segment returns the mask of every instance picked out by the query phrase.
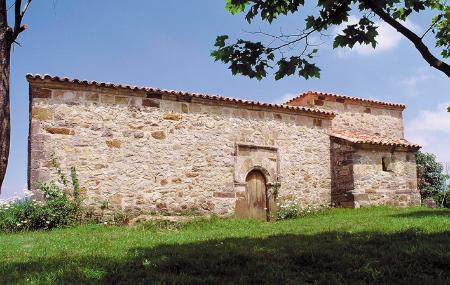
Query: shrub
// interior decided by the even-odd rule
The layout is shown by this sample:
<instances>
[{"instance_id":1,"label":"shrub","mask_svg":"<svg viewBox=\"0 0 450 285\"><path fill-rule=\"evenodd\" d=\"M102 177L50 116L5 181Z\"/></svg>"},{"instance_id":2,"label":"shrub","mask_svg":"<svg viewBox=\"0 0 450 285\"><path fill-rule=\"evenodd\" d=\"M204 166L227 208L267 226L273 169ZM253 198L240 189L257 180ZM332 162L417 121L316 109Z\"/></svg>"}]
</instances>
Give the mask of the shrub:
<instances>
[{"instance_id":1,"label":"shrub","mask_svg":"<svg viewBox=\"0 0 450 285\"><path fill-rule=\"evenodd\" d=\"M296 218L300 216L300 207L298 203L294 201L292 201L282 204L277 204L278 208L277 209L277 220L281 220L288 219Z\"/></svg>"},{"instance_id":2,"label":"shrub","mask_svg":"<svg viewBox=\"0 0 450 285\"><path fill-rule=\"evenodd\" d=\"M40 183L37 187L43 198L41 202L33 199L33 194L29 192L25 198L11 202L0 204L0 231L12 232L15 231L28 230L49 229L71 225L78 221L81 215L81 203L79 183L77 178L76 169L72 166L71 173L73 192L64 191L52 181L47 183ZM58 172L61 183L66 186L68 182L61 170L59 164L53 163Z\"/></svg>"},{"instance_id":3,"label":"shrub","mask_svg":"<svg viewBox=\"0 0 450 285\"><path fill-rule=\"evenodd\" d=\"M303 207L296 201L288 201L286 202L277 204L277 220L293 219L296 218L305 216L311 214L315 214L324 210L330 207L329 205L325 205L309 206Z\"/></svg>"},{"instance_id":4,"label":"shrub","mask_svg":"<svg viewBox=\"0 0 450 285\"><path fill-rule=\"evenodd\" d=\"M68 194L63 191L52 182L41 184L38 189L42 192L44 199L42 202L33 200L30 196L20 200L4 204L0 206L0 230L10 232L14 231L27 230L48 229L70 225L76 222L79 211L79 205Z\"/></svg>"},{"instance_id":5,"label":"shrub","mask_svg":"<svg viewBox=\"0 0 450 285\"><path fill-rule=\"evenodd\" d=\"M416 155L417 170L418 186L420 193L422 201L426 198L430 197L433 198L438 206L443 206L446 202L448 195L447 191L445 189L445 183L448 178L448 176L444 174L442 164L436 161L436 157L430 153L423 153L419 151Z\"/></svg>"},{"instance_id":6,"label":"shrub","mask_svg":"<svg viewBox=\"0 0 450 285\"><path fill-rule=\"evenodd\" d=\"M445 207L450 208L450 185L445 191L441 191L435 196L436 205L440 207Z\"/></svg>"}]
</instances>

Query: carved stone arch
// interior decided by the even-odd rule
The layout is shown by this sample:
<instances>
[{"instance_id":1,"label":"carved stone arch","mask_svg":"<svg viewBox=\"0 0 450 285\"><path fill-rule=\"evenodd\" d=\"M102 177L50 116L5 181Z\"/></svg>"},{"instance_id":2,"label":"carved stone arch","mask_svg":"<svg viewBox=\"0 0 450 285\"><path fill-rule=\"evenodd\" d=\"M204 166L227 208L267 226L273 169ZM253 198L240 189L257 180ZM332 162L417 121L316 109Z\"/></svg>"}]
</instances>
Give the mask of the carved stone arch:
<instances>
[{"instance_id":1,"label":"carved stone arch","mask_svg":"<svg viewBox=\"0 0 450 285\"><path fill-rule=\"evenodd\" d=\"M272 176L268 170L263 167L259 165L254 165L247 170L244 176L245 177L247 177L249 173L255 170L256 170L262 173L266 181L266 184L270 185L274 183L275 181L275 180Z\"/></svg>"}]
</instances>

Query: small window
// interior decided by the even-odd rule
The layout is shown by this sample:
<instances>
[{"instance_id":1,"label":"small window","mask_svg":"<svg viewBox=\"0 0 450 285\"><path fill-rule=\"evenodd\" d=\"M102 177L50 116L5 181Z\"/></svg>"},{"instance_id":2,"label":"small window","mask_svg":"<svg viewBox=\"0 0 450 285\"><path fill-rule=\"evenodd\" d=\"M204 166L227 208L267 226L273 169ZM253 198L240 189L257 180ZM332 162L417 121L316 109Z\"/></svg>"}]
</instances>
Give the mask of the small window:
<instances>
[{"instance_id":1,"label":"small window","mask_svg":"<svg viewBox=\"0 0 450 285\"><path fill-rule=\"evenodd\" d=\"M391 160L391 158L389 157L383 157L382 160L382 170L385 171L392 171Z\"/></svg>"},{"instance_id":2,"label":"small window","mask_svg":"<svg viewBox=\"0 0 450 285\"><path fill-rule=\"evenodd\" d=\"M367 107L366 109L365 107L364 113L371 113L371 109Z\"/></svg>"}]
</instances>

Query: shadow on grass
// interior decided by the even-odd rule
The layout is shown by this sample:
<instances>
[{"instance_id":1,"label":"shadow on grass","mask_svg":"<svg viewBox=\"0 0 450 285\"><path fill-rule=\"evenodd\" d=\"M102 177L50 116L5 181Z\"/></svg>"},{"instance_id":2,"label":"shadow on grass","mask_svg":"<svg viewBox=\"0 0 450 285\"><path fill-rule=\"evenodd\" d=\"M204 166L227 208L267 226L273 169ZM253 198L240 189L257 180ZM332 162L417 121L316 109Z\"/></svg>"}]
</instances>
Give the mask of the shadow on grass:
<instances>
[{"instance_id":1,"label":"shadow on grass","mask_svg":"<svg viewBox=\"0 0 450 285\"><path fill-rule=\"evenodd\" d=\"M409 218L414 218L433 217L446 217L450 218L450 209L446 209L444 210L436 210L422 211L418 211L393 215L391 216L396 218L398 217Z\"/></svg>"},{"instance_id":2,"label":"shadow on grass","mask_svg":"<svg viewBox=\"0 0 450 285\"><path fill-rule=\"evenodd\" d=\"M118 259L95 256L73 257L49 258L26 263L0 264L0 283L5 284L25 283L30 280L40 284L234 284L303 284L308 283L325 284L354 283L360 284L375 283L406 284L450 284L450 278L450 232L434 234L425 234L411 230L393 234L385 234L369 232L356 234L332 232L313 235L278 235L265 238L233 238L184 244L168 244L150 248L132 248L123 259Z\"/></svg>"}]
</instances>

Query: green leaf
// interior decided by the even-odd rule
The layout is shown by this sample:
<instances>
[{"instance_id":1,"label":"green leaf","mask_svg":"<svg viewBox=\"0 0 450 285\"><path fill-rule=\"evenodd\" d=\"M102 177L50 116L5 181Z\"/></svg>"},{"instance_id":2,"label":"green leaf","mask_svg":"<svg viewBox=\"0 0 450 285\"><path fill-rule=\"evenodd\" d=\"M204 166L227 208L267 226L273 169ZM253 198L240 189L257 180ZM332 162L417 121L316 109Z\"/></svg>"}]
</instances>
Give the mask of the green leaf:
<instances>
[{"instance_id":1,"label":"green leaf","mask_svg":"<svg viewBox=\"0 0 450 285\"><path fill-rule=\"evenodd\" d=\"M225 9L234 15L238 13L243 12L248 1L239 1L227 0L226 2Z\"/></svg>"},{"instance_id":2,"label":"green leaf","mask_svg":"<svg viewBox=\"0 0 450 285\"><path fill-rule=\"evenodd\" d=\"M225 46L225 41L230 37L227 35L220 35L222 36L217 36L216 41L214 46L218 47L220 48Z\"/></svg>"},{"instance_id":3,"label":"green leaf","mask_svg":"<svg viewBox=\"0 0 450 285\"><path fill-rule=\"evenodd\" d=\"M315 24L315 18L312 16L308 16L306 19L306 24L305 28L308 29L312 28Z\"/></svg>"}]
</instances>

